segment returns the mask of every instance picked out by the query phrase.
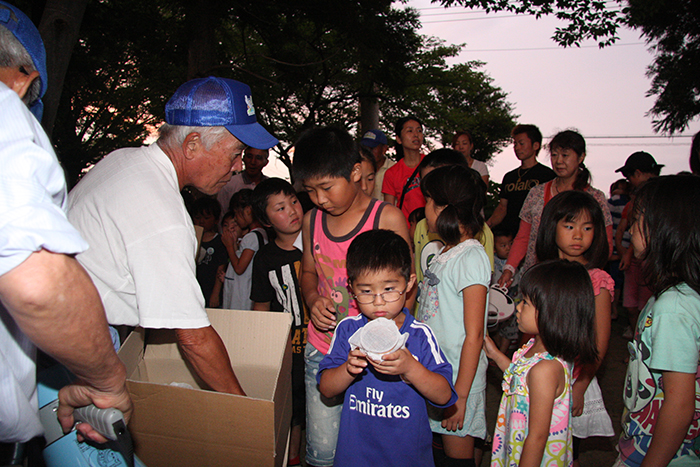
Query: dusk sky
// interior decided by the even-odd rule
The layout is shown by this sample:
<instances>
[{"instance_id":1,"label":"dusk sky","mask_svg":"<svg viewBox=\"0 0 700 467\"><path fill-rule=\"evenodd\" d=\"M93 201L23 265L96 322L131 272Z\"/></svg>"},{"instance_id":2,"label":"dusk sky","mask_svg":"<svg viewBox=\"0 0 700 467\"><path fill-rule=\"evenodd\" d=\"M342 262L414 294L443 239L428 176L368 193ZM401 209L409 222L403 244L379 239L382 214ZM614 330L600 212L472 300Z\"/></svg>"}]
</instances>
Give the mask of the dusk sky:
<instances>
[{"instance_id":1,"label":"dusk sky","mask_svg":"<svg viewBox=\"0 0 700 467\"><path fill-rule=\"evenodd\" d=\"M466 44L459 55L451 63L479 60L486 64L480 69L493 79L493 85L499 87L507 94L518 122L537 124L545 137L545 142L560 130L576 129L586 138L587 150L586 163L593 175L593 185L607 194L611 183L621 176L613 171L622 166L627 156L640 149L652 154L658 162L665 165L661 174L669 174L688 169L688 159L692 135L700 130L700 121L696 118L686 131L671 138L653 132L652 118L646 115L655 98L645 96L651 85L646 72L654 57L637 32L625 29L619 31L620 39L615 46L599 49L594 41L583 42L581 48L562 48L551 39L556 27L565 23L551 17L536 19L530 16L507 13L487 14L482 10L471 10L460 7L445 9L426 0L409 0L407 5L419 11L422 23L421 34L438 37L449 44ZM491 178L499 183L506 172L519 165L510 145L490 163ZM288 172L282 163L272 157L265 174L288 177ZM549 166L549 154L543 149L538 159Z\"/></svg>"},{"instance_id":2,"label":"dusk sky","mask_svg":"<svg viewBox=\"0 0 700 467\"><path fill-rule=\"evenodd\" d=\"M445 9L424 0L410 0L408 5L417 9L421 15L422 34L438 37L451 44L467 43L454 63L476 60L486 62L482 69L494 80L493 84L507 93L519 122L537 124L547 139L563 129L575 128L586 138L587 154L585 162L593 174L593 185L608 194L610 184L620 176L614 173L631 153L642 149L650 153L664 166L661 174L669 174L688 169L688 160L692 135L700 130L700 121L696 118L685 132L673 138L660 137L653 130L651 117L646 116L655 99L645 96L651 85L645 71L654 58L637 32L626 29L619 31L620 39L615 46L600 50L592 40L582 44L580 49L559 47L551 38L557 26L566 24L550 16L538 20L530 16L507 13L487 14L482 10L471 10L460 7ZM519 165L510 146L496 156L490 171L492 179L500 182L504 173ZM547 151L540 153L539 161L549 165Z\"/></svg>"}]
</instances>

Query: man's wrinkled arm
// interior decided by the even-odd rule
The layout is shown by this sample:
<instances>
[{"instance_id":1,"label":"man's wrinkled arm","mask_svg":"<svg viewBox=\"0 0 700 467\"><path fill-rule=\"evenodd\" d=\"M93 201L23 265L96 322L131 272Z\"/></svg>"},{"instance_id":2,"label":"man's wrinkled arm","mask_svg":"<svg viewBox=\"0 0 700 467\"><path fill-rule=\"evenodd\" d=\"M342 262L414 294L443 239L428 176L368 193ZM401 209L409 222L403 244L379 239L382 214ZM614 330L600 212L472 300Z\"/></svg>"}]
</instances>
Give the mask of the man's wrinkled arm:
<instances>
[{"instance_id":1,"label":"man's wrinkled arm","mask_svg":"<svg viewBox=\"0 0 700 467\"><path fill-rule=\"evenodd\" d=\"M203 328L191 329L177 329L177 335L178 343L188 361L191 363L199 377L215 391L241 395L245 394L231 366L230 360L225 346L219 335L213 327L209 326Z\"/></svg>"},{"instance_id":2,"label":"man's wrinkled arm","mask_svg":"<svg viewBox=\"0 0 700 467\"><path fill-rule=\"evenodd\" d=\"M72 408L94 403L100 408L114 407L120 409L128 420L133 408L125 386L125 368L116 355L111 339L103 307L99 295L86 271L72 256L52 253L45 249L30 254L25 261L0 277L0 296L4 305L23 332L40 348L61 362L79 378L78 384L69 386L61 400L59 416L65 429L72 425Z\"/></svg>"}]
</instances>

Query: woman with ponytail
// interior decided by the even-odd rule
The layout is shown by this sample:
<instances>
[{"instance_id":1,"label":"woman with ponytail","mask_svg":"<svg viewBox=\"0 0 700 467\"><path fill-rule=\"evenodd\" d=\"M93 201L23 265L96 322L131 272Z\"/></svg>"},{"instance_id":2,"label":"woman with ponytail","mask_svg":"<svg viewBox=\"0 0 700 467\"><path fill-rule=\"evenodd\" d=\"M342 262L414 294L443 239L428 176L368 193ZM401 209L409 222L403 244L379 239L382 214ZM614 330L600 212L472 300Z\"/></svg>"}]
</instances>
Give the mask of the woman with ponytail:
<instances>
[{"instance_id":1,"label":"woman with ponytail","mask_svg":"<svg viewBox=\"0 0 700 467\"><path fill-rule=\"evenodd\" d=\"M584 138L577 132L573 130L566 130L558 133L550 142L548 146L551 158L551 165L557 176L553 180L537 186L530 191L524 203L520 213L520 227L509 254L507 262L499 282L501 286L509 286L516 269L525 258L522 267L525 271L537 261L535 247L539 229L542 211L551 198L560 193L571 190L583 191L592 195L600 205L604 216L609 252L612 252L613 239L612 220L604 192L590 186L591 175L584 163L586 155L586 146Z\"/></svg>"}]
</instances>

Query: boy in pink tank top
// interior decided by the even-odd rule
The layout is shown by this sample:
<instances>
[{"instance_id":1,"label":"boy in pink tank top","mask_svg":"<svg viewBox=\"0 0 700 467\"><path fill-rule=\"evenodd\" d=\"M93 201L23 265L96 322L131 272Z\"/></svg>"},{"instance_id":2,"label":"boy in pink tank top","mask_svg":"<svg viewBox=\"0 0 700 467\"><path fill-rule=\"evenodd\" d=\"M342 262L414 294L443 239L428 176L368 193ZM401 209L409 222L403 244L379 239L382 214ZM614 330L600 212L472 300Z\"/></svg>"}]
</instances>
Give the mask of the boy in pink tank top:
<instances>
[{"instance_id":1,"label":"boy in pink tank top","mask_svg":"<svg viewBox=\"0 0 700 467\"><path fill-rule=\"evenodd\" d=\"M300 182L316 207L305 215L302 228L303 248L301 284L302 294L311 315L305 352L307 416L307 444L306 461L311 466L332 466L342 406L342 397L330 400L320 394L316 381L319 363L328 352L336 323L348 316L355 316L359 313L356 305L350 297L345 266L347 248L358 233L377 228L393 230L410 244L406 219L398 208L371 198L361 191L361 159L359 148L347 131L331 127L311 129L303 134L296 144L293 165L294 178ZM415 297L414 289L408 299Z\"/></svg>"}]
</instances>

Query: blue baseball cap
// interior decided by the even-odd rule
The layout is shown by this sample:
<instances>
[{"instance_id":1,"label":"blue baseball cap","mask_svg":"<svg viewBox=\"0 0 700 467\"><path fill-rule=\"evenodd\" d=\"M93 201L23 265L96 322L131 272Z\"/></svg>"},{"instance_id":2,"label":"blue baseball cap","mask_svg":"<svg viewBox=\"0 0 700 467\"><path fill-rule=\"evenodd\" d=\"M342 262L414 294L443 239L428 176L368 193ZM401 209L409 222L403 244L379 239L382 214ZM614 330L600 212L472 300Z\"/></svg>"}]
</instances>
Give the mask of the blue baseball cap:
<instances>
[{"instance_id":1,"label":"blue baseball cap","mask_svg":"<svg viewBox=\"0 0 700 467\"><path fill-rule=\"evenodd\" d=\"M367 147L372 148L376 147L380 145L387 145L388 141L386 135L380 130L374 129L366 132L359 143Z\"/></svg>"},{"instance_id":2,"label":"blue baseball cap","mask_svg":"<svg viewBox=\"0 0 700 467\"><path fill-rule=\"evenodd\" d=\"M171 125L194 126L223 126L234 136L246 145L258 149L268 149L278 144L278 140L263 128L257 121L249 85L230 79L209 77L191 80L180 86L165 106L165 121Z\"/></svg>"},{"instance_id":3,"label":"blue baseball cap","mask_svg":"<svg viewBox=\"0 0 700 467\"><path fill-rule=\"evenodd\" d=\"M48 77L46 65L46 54L43 41L37 28L27 16L15 6L9 4L4 1L0 1L0 25L6 27L24 47L30 56L35 68L39 72L40 86L39 98L31 104L30 109L35 116L40 120L43 112L43 104L41 100L46 91L48 82Z\"/></svg>"}]
</instances>

